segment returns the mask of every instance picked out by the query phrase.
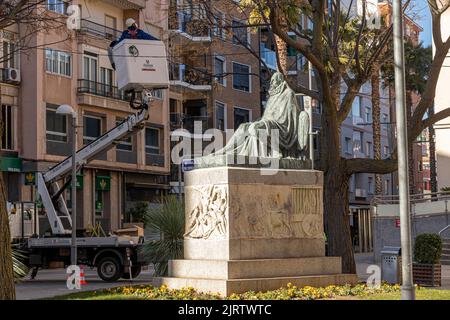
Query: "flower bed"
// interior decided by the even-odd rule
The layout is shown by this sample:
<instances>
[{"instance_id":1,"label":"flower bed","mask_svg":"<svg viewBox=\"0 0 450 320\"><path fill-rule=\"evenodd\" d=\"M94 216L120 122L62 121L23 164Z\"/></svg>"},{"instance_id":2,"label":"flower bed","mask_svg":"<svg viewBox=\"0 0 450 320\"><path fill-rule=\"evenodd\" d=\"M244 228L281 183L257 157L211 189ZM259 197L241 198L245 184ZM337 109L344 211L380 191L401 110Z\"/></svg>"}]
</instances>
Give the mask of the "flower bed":
<instances>
[{"instance_id":1,"label":"flower bed","mask_svg":"<svg viewBox=\"0 0 450 320\"><path fill-rule=\"evenodd\" d=\"M215 300L219 299L240 300L304 300L331 299L337 297L347 297L351 296L360 297L377 294L392 293L400 292L400 285L395 285L383 284L378 288L370 288L365 284L359 284L355 286L346 285L342 286L336 286L332 285L327 287L321 288L305 287L299 288L289 283L287 286L276 290L265 292L248 292L240 294L233 294L228 297L223 297L218 294L212 294L200 293L192 288L184 288L179 290L171 289L164 285L160 287L144 286L120 287L94 292L94 294L109 295L129 296L130 298L156 300Z\"/></svg>"}]
</instances>

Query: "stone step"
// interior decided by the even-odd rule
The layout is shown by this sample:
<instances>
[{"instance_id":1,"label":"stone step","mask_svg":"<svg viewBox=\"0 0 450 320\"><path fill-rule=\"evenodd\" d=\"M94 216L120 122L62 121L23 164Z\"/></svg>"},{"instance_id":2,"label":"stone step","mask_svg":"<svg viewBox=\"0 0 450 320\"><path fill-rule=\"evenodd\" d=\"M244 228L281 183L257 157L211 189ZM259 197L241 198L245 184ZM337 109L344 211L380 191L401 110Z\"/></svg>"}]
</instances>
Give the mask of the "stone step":
<instances>
[{"instance_id":1,"label":"stone step","mask_svg":"<svg viewBox=\"0 0 450 320\"><path fill-rule=\"evenodd\" d=\"M450 259L444 259L446 260L441 259L441 265L450 265Z\"/></svg>"},{"instance_id":2,"label":"stone step","mask_svg":"<svg viewBox=\"0 0 450 320\"><path fill-rule=\"evenodd\" d=\"M329 285L342 285L349 284L354 285L359 281L355 274L335 274L331 275L315 275L292 277L279 277L267 278L245 279L233 279L229 280L209 279L178 278L168 277L154 279L155 286L166 285L171 289L179 289L189 287L194 287L198 292L213 293L217 293L223 296L228 296L234 293L241 293L249 291L263 291L275 290L286 286L290 283L298 287L310 286L315 287L325 287Z\"/></svg>"},{"instance_id":3,"label":"stone step","mask_svg":"<svg viewBox=\"0 0 450 320\"><path fill-rule=\"evenodd\" d=\"M169 263L169 277L209 279L242 279L299 276L314 275L320 274L323 275L337 274L341 273L341 257L310 257L308 258L267 259L243 260L172 260Z\"/></svg>"}]
</instances>

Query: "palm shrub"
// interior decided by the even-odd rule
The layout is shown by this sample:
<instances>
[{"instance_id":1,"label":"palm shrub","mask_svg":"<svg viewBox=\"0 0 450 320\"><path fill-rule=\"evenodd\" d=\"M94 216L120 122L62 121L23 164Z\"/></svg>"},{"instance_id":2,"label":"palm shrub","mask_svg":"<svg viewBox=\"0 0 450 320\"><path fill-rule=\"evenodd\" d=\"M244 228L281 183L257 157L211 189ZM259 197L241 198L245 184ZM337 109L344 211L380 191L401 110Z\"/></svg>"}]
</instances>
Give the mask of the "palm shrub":
<instances>
[{"instance_id":1,"label":"palm shrub","mask_svg":"<svg viewBox=\"0 0 450 320\"><path fill-rule=\"evenodd\" d=\"M26 257L25 253L16 247L13 246L12 249L13 270L14 274L14 278L16 282L27 275L29 270L27 266L26 266L24 262L26 258Z\"/></svg>"},{"instance_id":2,"label":"palm shrub","mask_svg":"<svg viewBox=\"0 0 450 320\"><path fill-rule=\"evenodd\" d=\"M185 225L184 210L183 204L174 196L168 196L162 200L159 206L149 208L146 217L147 227L159 233L158 239L151 240L144 243L142 252L146 259L155 265L155 276L161 276L166 275L168 270L168 261L172 259L179 259L183 258L183 238Z\"/></svg>"},{"instance_id":3,"label":"palm shrub","mask_svg":"<svg viewBox=\"0 0 450 320\"><path fill-rule=\"evenodd\" d=\"M439 235L435 234L421 234L416 237L414 247L414 259L417 263L426 264L434 264L439 263L441 257L442 251L442 240Z\"/></svg>"}]
</instances>

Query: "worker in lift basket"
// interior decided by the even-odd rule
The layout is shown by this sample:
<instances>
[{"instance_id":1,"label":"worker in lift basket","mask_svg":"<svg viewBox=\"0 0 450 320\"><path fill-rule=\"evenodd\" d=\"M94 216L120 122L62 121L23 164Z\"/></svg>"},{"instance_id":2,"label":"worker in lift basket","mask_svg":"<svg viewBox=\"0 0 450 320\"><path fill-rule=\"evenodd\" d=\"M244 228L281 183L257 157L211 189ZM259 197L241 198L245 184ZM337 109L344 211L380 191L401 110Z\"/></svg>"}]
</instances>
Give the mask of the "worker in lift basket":
<instances>
[{"instance_id":1,"label":"worker in lift basket","mask_svg":"<svg viewBox=\"0 0 450 320\"><path fill-rule=\"evenodd\" d=\"M115 65L113 61L112 52L112 48L120 42L125 39L129 39L150 40L158 40L158 39L138 28L138 26L136 22L133 18L127 18L126 23L127 29L123 32L120 38L116 41L111 42L110 47L110 49L108 53L110 61L112 65L113 69L115 69Z\"/></svg>"},{"instance_id":2,"label":"worker in lift basket","mask_svg":"<svg viewBox=\"0 0 450 320\"><path fill-rule=\"evenodd\" d=\"M152 40L158 40L158 39L138 28L138 26L136 22L133 18L128 18L126 21L127 30L124 31L121 36L117 42L118 43L123 40L126 39L131 39Z\"/></svg>"}]
</instances>

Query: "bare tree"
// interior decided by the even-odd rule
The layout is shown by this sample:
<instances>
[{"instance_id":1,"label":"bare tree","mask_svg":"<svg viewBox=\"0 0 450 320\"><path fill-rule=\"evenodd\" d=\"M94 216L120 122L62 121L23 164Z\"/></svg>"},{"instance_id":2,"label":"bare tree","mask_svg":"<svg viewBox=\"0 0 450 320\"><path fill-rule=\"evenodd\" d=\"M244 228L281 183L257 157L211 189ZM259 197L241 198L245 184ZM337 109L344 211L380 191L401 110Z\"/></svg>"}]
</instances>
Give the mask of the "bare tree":
<instances>
[{"instance_id":1,"label":"bare tree","mask_svg":"<svg viewBox=\"0 0 450 320\"><path fill-rule=\"evenodd\" d=\"M374 159L346 159L341 157L340 127L351 110L353 102L363 84L371 80L378 68L383 66L386 51L392 39L392 25L388 24L385 28L374 30L367 25L369 15L364 5L361 16L352 11L354 1L296 0L242 0L238 5L242 11L248 14L248 27L268 25L276 36L303 55L313 65L318 91L312 91L298 83L289 82L294 90L319 100L323 106L320 137L320 169L324 171L324 197L325 229L328 235L329 255L343 256L343 272L356 273L348 219L349 205L348 193L349 189L348 181L351 175L359 173L388 174L397 170L396 150L393 150L391 156L385 159L378 157ZM409 142L412 143L423 130L432 124L450 116L450 108L426 117L427 110L431 107L434 99L437 81L445 58L450 48L450 38L442 39L440 26L442 14L450 7L449 0L428 0L433 22L432 26L436 49L435 57L429 69L428 81L419 102L411 116L409 130ZM302 13L312 21L312 30L305 30L299 21ZM409 0L403 6L408 9ZM295 39L289 35L295 33ZM344 3L351 4L345 8Z\"/></svg>"},{"instance_id":2,"label":"bare tree","mask_svg":"<svg viewBox=\"0 0 450 320\"><path fill-rule=\"evenodd\" d=\"M34 45L31 41L36 34L40 32L50 32L55 30L66 33L67 37L63 41L70 39L71 33L65 27L67 18L48 11L46 5L47 1L43 0L7 0L5 1L0 1L0 31L11 30L15 28L20 28L20 32L15 39L11 39L14 43L14 49L9 51L0 58L0 63L8 61L18 52L24 54L49 44ZM0 172L0 299L15 299L15 292L10 233L7 209L6 187L3 180L3 176ZM0 128L3 128L3 119L0 118ZM1 94L0 96L0 107L1 105Z\"/></svg>"}]
</instances>

